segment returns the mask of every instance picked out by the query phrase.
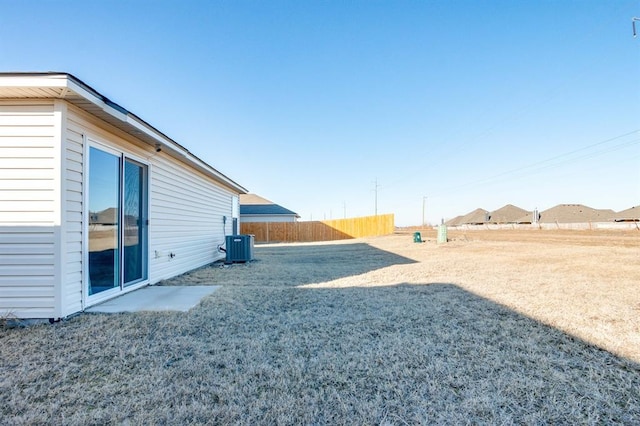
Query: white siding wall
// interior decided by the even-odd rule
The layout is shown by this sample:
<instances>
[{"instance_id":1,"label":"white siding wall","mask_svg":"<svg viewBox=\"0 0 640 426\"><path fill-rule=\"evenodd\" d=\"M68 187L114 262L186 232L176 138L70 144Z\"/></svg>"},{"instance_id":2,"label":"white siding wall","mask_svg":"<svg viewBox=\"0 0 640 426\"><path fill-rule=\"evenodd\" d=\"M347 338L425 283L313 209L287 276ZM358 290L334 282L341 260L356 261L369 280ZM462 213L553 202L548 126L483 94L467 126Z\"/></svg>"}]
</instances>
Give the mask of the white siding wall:
<instances>
[{"instance_id":1,"label":"white siding wall","mask_svg":"<svg viewBox=\"0 0 640 426\"><path fill-rule=\"evenodd\" d=\"M149 220L149 283L155 283L225 257L216 248L232 230L232 200L235 193L221 186L205 175L124 133L62 101L14 102L2 101L0 105L0 316L24 318L55 318L83 310L83 273L87 267L83 263L83 218L85 137L94 139L146 162L149 166ZM223 229L223 215L227 218Z\"/></svg>"},{"instance_id":2,"label":"white siding wall","mask_svg":"<svg viewBox=\"0 0 640 426\"><path fill-rule=\"evenodd\" d=\"M0 102L0 317L34 317L49 318L56 317L58 304L56 299L59 252L56 248L60 230L60 165L59 117L54 112L53 102Z\"/></svg>"},{"instance_id":3,"label":"white siding wall","mask_svg":"<svg viewBox=\"0 0 640 426\"><path fill-rule=\"evenodd\" d=\"M150 225L151 267L151 281L156 282L176 275L224 257L224 254L217 251L217 246L225 242L224 234L232 234L232 193L223 189L199 173L187 170L166 156L159 155L154 158L152 170ZM227 217L223 229L223 216Z\"/></svg>"},{"instance_id":4,"label":"white siding wall","mask_svg":"<svg viewBox=\"0 0 640 426\"><path fill-rule=\"evenodd\" d=\"M83 255L82 251L83 223L83 137L81 130L68 119L65 135L66 145L64 162L65 198L65 217L66 221L64 232L66 253L65 254L64 277L62 293L63 316L82 310L82 271Z\"/></svg>"},{"instance_id":5,"label":"white siding wall","mask_svg":"<svg viewBox=\"0 0 640 426\"><path fill-rule=\"evenodd\" d=\"M82 248L84 227L82 221L83 180L82 173L83 152L88 152L83 145L83 135L149 164L149 283L155 283L223 258L224 254L217 251L217 246L225 241L224 235L232 232L232 197L236 194L221 186L205 175L170 157L164 152L157 153L154 148L102 122L70 105L68 110L67 143L65 164L66 168L66 216L69 223L66 234L66 262L65 305L76 307L81 303L82 275ZM223 215L228 219L223 230Z\"/></svg>"}]
</instances>

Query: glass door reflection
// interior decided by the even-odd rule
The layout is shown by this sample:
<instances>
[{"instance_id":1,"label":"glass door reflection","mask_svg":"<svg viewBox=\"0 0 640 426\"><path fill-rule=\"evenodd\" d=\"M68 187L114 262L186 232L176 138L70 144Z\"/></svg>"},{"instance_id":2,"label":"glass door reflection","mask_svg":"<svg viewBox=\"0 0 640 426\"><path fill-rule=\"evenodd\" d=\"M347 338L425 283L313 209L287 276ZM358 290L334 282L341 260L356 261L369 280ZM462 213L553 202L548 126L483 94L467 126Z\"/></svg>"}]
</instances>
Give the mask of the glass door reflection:
<instances>
[{"instance_id":1,"label":"glass door reflection","mask_svg":"<svg viewBox=\"0 0 640 426\"><path fill-rule=\"evenodd\" d=\"M88 202L89 206L88 235L88 292L89 296L115 289L120 289L147 279L147 243L148 239L147 212L147 166L126 157L90 146L89 160Z\"/></svg>"},{"instance_id":2,"label":"glass door reflection","mask_svg":"<svg viewBox=\"0 0 640 426\"><path fill-rule=\"evenodd\" d=\"M123 206L124 214L123 226L124 230L123 258L124 274L124 286L146 279L146 255L147 234L145 193L146 183L146 166L126 158L124 170L124 202Z\"/></svg>"},{"instance_id":3,"label":"glass door reflection","mask_svg":"<svg viewBox=\"0 0 640 426\"><path fill-rule=\"evenodd\" d=\"M89 262L88 266L89 278L89 295L100 293L120 286L119 236L120 232L120 157L92 147L90 151L88 200L89 204Z\"/></svg>"}]
</instances>

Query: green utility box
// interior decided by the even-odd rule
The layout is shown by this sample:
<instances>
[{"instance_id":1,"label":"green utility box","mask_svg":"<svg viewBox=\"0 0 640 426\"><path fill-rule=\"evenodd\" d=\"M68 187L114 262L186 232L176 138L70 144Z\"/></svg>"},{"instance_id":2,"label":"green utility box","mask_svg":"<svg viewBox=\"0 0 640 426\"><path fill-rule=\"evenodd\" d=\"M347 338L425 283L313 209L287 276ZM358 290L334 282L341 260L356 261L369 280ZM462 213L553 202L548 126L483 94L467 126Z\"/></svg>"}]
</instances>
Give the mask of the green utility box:
<instances>
[{"instance_id":1,"label":"green utility box","mask_svg":"<svg viewBox=\"0 0 640 426\"><path fill-rule=\"evenodd\" d=\"M422 241L421 237L421 233L419 232L414 232L413 237L414 244L415 243L421 243Z\"/></svg>"},{"instance_id":2,"label":"green utility box","mask_svg":"<svg viewBox=\"0 0 640 426\"><path fill-rule=\"evenodd\" d=\"M446 243L448 241L447 234L447 229L446 225L439 225L438 228L437 242L438 244L442 243Z\"/></svg>"}]
</instances>

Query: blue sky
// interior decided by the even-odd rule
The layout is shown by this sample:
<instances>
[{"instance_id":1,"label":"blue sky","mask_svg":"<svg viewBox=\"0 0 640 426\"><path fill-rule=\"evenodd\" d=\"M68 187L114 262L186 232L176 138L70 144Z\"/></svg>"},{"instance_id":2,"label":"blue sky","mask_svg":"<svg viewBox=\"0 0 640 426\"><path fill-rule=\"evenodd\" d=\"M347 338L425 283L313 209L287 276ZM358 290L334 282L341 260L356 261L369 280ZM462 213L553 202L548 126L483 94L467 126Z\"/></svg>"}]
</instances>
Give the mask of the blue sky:
<instances>
[{"instance_id":1,"label":"blue sky","mask_svg":"<svg viewBox=\"0 0 640 426\"><path fill-rule=\"evenodd\" d=\"M640 16L640 1L115 1L0 1L0 71L67 71L162 131L249 190L299 213L303 220L371 215L377 213L395 213L397 226L421 224L424 201L427 222L435 223L481 207L491 211L510 203L529 210L549 208L561 203L580 203L593 207L621 210L640 204L640 38L632 38L631 17Z\"/></svg>"}]
</instances>

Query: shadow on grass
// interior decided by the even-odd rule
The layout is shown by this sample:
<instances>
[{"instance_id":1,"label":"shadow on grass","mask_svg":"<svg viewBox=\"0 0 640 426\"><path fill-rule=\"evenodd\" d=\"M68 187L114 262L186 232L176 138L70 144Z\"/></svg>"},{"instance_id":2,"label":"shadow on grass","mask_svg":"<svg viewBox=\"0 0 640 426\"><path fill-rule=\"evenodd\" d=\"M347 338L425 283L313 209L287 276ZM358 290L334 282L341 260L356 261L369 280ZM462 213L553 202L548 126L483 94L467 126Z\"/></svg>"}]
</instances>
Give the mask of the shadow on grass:
<instances>
[{"instance_id":1,"label":"shadow on grass","mask_svg":"<svg viewBox=\"0 0 640 426\"><path fill-rule=\"evenodd\" d=\"M411 264L415 261L360 243L351 244L262 247L256 254L258 261L226 268L212 266L172 280L166 284L197 283L201 279L225 286L188 313L163 312L110 315L82 315L59 324L18 329L0 329L0 418L19 424L54 423L79 424L129 423L134 424L399 424L640 424L640 364L620 357L450 283L401 284L375 287L301 288L297 286L362 274L389 266Z\"/></svg>"},{"instance_id":2,"label":"shadow on grass","mask_svg":"<svg viewBox=\"0 0 640 426\"><path fill-rule=\"evenodd\" d=\"M618 357L447 282L363 288L315 289L292 288L252 291L246 287L217 292L189 313L147 313L112 315L84 315L56 325L0 331L0 372L0 417L22 423L39 423L272 424L410 424L457 423L592 424L637 424L640 419L640 364Z\"/></svg>"},{"instance_id":3,"label":"shadow on grass","mask_svg":"<svg viewBox=\"0 0 640 426\"><path fill-rule=\"evenodd\" d=\"M359 275L391 266L418 263L414 260L388 251L382 250L365 243L343 243L339 244L304 244L280 246L255 246L255 261L240 263L227 267L219 262L163 282L162 285L187 285L204 284L270 287L291 287L324 282L346 277Z\"/></svg>"}]
</instances>

